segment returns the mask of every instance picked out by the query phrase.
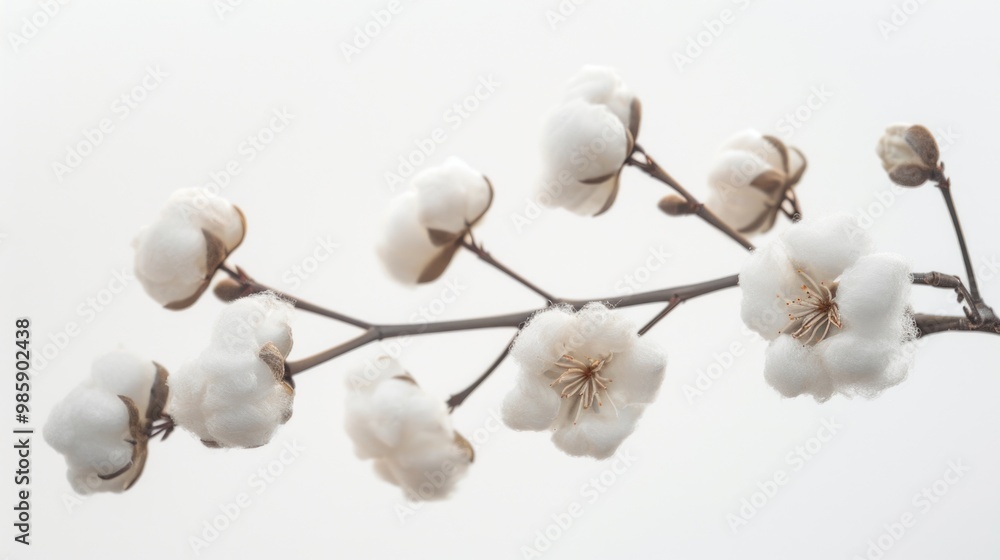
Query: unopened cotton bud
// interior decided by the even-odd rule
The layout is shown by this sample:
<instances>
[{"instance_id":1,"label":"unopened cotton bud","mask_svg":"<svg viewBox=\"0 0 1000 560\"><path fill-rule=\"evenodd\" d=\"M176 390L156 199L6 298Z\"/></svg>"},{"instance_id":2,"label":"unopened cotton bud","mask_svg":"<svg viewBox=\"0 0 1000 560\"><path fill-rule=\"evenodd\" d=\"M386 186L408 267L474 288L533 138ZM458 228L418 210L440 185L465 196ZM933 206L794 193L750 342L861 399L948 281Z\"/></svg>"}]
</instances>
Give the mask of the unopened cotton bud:
<instances>
[{"instance_id":1,"label":"unopened cotton bud","mask_svg":"<svg viewBox=\"0 0 1000 560\"><path fill-rule=\"evenodd\" d=\"M668 215L675 216L687 215L697 212L697 206L678 195L667 195L660 200L658 204L659 209Z\"/></svg>"},{"instance_id":2,"label":"unopened cotton bud","mask_svg":"<svg viewBox=\"0 0 1000 560\"><path fill-rule=\"evenodd\" d=\"M230 278L226 278L216 283L213 292L221 301L227 302L231 302L247 295L245 287L238 282Z\"/></svg>"},{"instance_id":3,"label":"unopened cotton bud","mask_svg":"<svg viewBox=\"0 0 1000 560\"><path fill-rule=\"evenodd\" d=\"M938 168L940 151L933 136L926 127L919 125L896 124L888 127L879 142L877 152L884 168L893 182L901 186L916 187L933 178Z\"/></svg>"}]
</instances>

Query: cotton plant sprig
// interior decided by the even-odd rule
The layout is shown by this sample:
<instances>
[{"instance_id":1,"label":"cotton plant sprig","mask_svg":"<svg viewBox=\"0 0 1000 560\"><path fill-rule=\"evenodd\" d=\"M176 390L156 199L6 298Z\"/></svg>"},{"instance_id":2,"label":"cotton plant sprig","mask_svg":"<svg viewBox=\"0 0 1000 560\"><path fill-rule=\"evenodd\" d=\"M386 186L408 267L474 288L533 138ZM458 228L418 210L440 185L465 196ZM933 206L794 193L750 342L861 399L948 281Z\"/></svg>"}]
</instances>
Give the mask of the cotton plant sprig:
<instances>
[{"instance_id":1,"label":"cotton plant sprig","mask_svg":"<svg viewBox=\"0 0 1000 560\"><path fill-rule=\"evenodd\" d=\"M539 188L552 205L589 218L613 211L614 202L625 192L624 169L632 166L673 190L657 204L669 216L694 215L750 251L734 275L627 295L577 299L561 298L495 259L474 236L497 194L487 176L455 157L415 175L408 190L391 203L376 251L390 276L409 286L436 281L463 250L545 300L543 307L491 316L416 324L376 324L271 289L227 261L248 235L248 222L237 206L200 188L175 192L156 221L141 231L134 242L136 273L148 295L169 311L194 305L220 271L214 294L227 303L204 350L170 377L157 363L120 351L97 361L90 376L54 409L44 430L47 441L66 457L69 481L79 493L130 489L143 470L150 442L179 426L212 448L250 448L265 445L292 416L297 376L376 341L397 337L493 328L513 329L512 339L478 377L445 400L426 392L400 361L383 356L346 370L345 425L360 458L370 460L376 473L414 500L439 500L453 493L475 459L473 449L453 425L449 413L461 405L511 356L517 367L514 386L501 405L503 420L511 429L551 432L554 445L567 454L601 459L611 456L634 430L665 379L666 357L646 334L685 301L739 286L743 321L768 343L762 377L784 397L810 396L822 403L835 395L873 397L904 380L911 367L913 338L950 331L1000 334L1000 320L980 294L948 180L934 137L922 126L892 125L876 148L891 181L912 188L932 182L943 194L966 268L966 278L937 272L914 273L903 256L877 252L875 241L846 215L804 218L797 191L807 168L804 153L774 137L748 129L726 140L708 177L706 203L684 188L638 142L643 104L612 69L587 66L569 81L566 95L544 123L541 142L546 164ZM312 313L358 328L358 334L314 355L291 360L293 310ZM964 314L949 316L915 313L909 302L911 284L954 290ZM653 304L662 307L640 327L625 319L618 309ZM792 222L756 249L750 238L778 227L782 216Z\"/></svg>"}]
</instances>

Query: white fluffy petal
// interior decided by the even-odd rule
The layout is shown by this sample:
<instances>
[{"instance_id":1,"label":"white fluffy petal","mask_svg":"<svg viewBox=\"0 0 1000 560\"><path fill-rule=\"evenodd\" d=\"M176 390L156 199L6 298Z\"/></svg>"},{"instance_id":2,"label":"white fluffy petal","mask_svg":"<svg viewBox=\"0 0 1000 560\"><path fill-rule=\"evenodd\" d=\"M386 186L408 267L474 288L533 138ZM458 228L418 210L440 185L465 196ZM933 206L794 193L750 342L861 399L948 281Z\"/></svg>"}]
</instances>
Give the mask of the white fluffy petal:
<instances>
[{"instance_id":1,"label":"white fluffy petal","mask_svg":"<svg viewBox=\"0 0 1000 560\"><path fill-rule=\"evenodd\" d=\"M785 397L794 397L805 394L811 395L819 402L826 401L832 395L834 387L816 348L828 343L829 340L822 342L816 347L804 346L790 336L783 336L772 341L767 350L765 364L765 378L769 384Z\"/></svg>"},{"instance_id":2,"label":"white fluffy petal","mask_svg":"<svg viewBox=\"0 0 1000 560\"><path fill-rule=\"evenodd\" d=\"M838 392L848 395L859 395L871 398L876 396L886 389L899 383L905 379L909 366L909 355L904 351L905 345L898 340L886 339L873 339L860 334L844 332L844 334L833 336L823 343L821 350L823 362Z\"/></svg>"},{"instance_id":3,"label":"white fluffy petal","mask_svg":"<svg viewBox=\"0 0 1000 560\"><path fill-rule=\"evenodd\" d=\"M863 256L843 273L836 297L845 329L881 338L887 336L891 338L899 338L904 334L899 330L905 315L911 291L910 267L902 257L893 254L883 253Z\"/></svg>"},{"instance_id":4,"label":"white fluffy petal","mask_svg":"<svg viewBox=\"0 0 1000 560\"><path fill-rule=\"evenodd\" d=\"M796 293L799 280L781 244L772 242L758 248L748 257L740 274L739 282L742 293L741 310L741 318L747 326L768 340L774 340L788 323L786 304L789 294Z\"/></svg>"},{"instance_id":5,"label":"white fluffy petal","mask_svg":"<svg viewBox=\"0 0 1000 560\"><path fill-rule=\"evenodd\" d=\"M559 449L572 456L588 456L598 459L606 459L615 453L621 444L634 430L645 408L642 404L618 408L617 412L606 407L598 413L589 413L581 416L579 422L575 425L571 424L561 425L552 436L552 440Z\"/></svg>"},{"instance_id":6,"label":"white fluffy petal","mask_svg":"<svg viewBox=\"0 0 1000 560\"><path fill-rule=\"evenodd\" d=\"M817 281L833 281L862 256L868 254L872 251L873 242L869 234L858 226L856 220L847 213L839 213L797 223L783 232L781 237L789 257L797 267L802 268Z\"/></svg>"}]
</instances>

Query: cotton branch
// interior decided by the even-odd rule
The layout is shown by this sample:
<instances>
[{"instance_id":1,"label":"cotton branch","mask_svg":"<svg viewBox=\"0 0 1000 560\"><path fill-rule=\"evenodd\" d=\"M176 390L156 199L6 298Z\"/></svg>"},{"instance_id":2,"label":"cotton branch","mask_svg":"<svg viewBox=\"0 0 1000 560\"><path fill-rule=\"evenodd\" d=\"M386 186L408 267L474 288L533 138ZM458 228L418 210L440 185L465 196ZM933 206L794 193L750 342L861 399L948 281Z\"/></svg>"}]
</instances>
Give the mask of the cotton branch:
<instances>
[{"instance_id":1,"label":"cotton branch","mask_svg":"<svg viewBox=\"0 0 1000 560\"><path fill-rule=\"evenodd\" d=\"M384 325L372 325L362 335L308 358L293 362L288 362L286 366L289 375L295 375L374 341L404 336L496 328L518 328L534 314L547 308L547 307L509 314L461 320L406 324ZM733 275L700 283L633 294L620 297L613 297L582 300L561 300L577 311L592 301L606 301L610 306L620 308L676 300L680 303L710 293L737 286L739 276Z\"/></svg>"},{"instance_id":2,"label":"cotton branch","mask_svg":"<svg viewBox=\"0 0 1000 560\"><path fill-rule=\"evenodd\" d=\"M664 183L681 195L692 210L690 213L695 214L710 225L724 233L748 250L754 250L754 245L742 235L719 218L674 179L647 154L642 147L637 144L634 149L634 153L642 154L644 161L637 160L634 155L625 162L643 171L652 177Z\"/></svg>"}]
</instances>

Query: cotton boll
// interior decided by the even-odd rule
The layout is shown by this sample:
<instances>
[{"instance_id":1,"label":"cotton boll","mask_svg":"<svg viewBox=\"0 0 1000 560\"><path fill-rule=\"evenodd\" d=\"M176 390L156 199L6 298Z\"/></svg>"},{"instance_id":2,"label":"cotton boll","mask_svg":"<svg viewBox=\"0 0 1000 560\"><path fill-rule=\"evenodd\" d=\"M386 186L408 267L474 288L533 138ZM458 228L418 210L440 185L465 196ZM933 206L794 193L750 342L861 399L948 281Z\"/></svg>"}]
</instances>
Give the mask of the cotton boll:
<instances>
[{"instance_id":1,"label":"cotton boll","mask_svg":"<svg viewBox=\"0 0 1000 560\"><path fill-rule=\"evenodd\" d=\"M420 389L396 361L385 356L376 360L376 375L371 375L371 366L366 366L349 375L347 399L345 409L345 427L355 446L356 455L364 459L373 459L376 472L387 481L401 487L411 499L435 500L447 497L472 461L472 447L454 431L443 400L435 398ZM367 379L368 383L358 383L358 379Z\"/></svg>"},{"instance_id":2,"label":"cotton boll","mask_svg":"<svg viewBox=\"0 0 1000 560\"><path fill-rule=\"evenodd\" d=\"M837 299L844 322L857 331L876 334L884 332L894 323L898 325L910 298L912 280L908 263L897 255L884 253L869 255L862 257L842 275L837 295Z\"/></svg>"},{"instance_id":3,"label":"cotton boll","mask_svg":"<svg viewBox=\"0 0 1000 560\"><path fill-rule=\"evenodd\" d=\"M468 224L474 224L487 210L492 200L492 189L484 176L457 158L451 157L441 165L423 170L414 177L412 184L417 193L418 219L424 228L454 233L458 233L464 230Z\"/></svg>"},{"instance_id":4,"label":"cotton boll","mask_svg":"<svg viewBox=\"0 0 1000 560\"><path fill-rule=\"evenodd\" d=\"M143 228L134 240L136 276L150 296L159 303L171 309L179 309L191 305L206 287L211 277L224 260L241 242L245 233L245 221L239 209L204 189L190 188L179 190L173 194L155 222Z\"/></svg>"},{"instance_id":5,"label":"cotton boll","mask_svg":"<svg viewBox=\"0 0 1000 560\"><path fill-rule=\"evenodd\" d=\"M805 394L812 395L819 403L829 399L834 390L833 384L819 356L808 347L787 336L777 338L771 343L766 353L764 375L768 383L785 397L794 397ZM827 340L819 344L828 344Z\"/></svg>"},{"instance_id":6,"label":"cotton boll","mask_svg":"<svg viewBox=\"0 0 1000 560\"><path fill-rule=\"evenodd\" d=\"M105 491L120 492L129 488L141 473L145 458L145 429L149 426L145 417L158 370L155 364L123 351L118 351L96 360L90 376L74 389L54 407L47 420L43 432L45 440L66 459L67 476L75 491L82 494ZM138 411L141 433L132 433L129 410L122 397L132 399ZM112 475L116 475L107 480L101 479Z\"/></svg>"},{"instance_id":7,"label":"cotton boll","mask_svg":"<svg viewBox=\"0 0 1000 560\"><path fill-rule=\"evenodd\" d=\"M776 201L766 193L750 184L759 175L772 169L770 165L755 154L742 151L729 150L722 153L714 165L709 177L709 184L712 190L706 206L727 224L740 231L759 229L753 225L760 220L762 214L769 213Z\"/></svg>"},{"instance_id":8,"label":"cotton boll","mask_svg":"<svg viewBox=\"0 0 1000 560\"><path fill-rule=\"evenodd\" d=\"M214 446L252 448L268 443L279 426L291 417L295 391L284 380L283 362L293 345L290 326L291 304L269 293L261 293L235 301L222 313L216 324L210 346L194 361L184 366L170 379L171 393L170 407L176 424L195 434L207 444ZM269 357L279 363L265 361L264 353L277 353Z\"/></svg>"},{"instance_id":9,"label":"cotton boll","mask_svg":"<svg viewBox=\"0 0 1000 560\"><path fill-rule=\"evenodd\" d=\"M434 281L443 273L469 231L484 215L491 204L493 196L492 186L484 176L456 158L450 158L444 164L424 170L414 178L411 189L394 200L389 210L377 248L380 259L394 278L406 285Z\"/></svg>"},{"instance_id":10,"label":"cotton boll","mask_svg":"<svg viewBox=\"0 0 1000 560\"><path fill-rule=\"evenodd\" d=\"M812 220L807 224L801 222L792 226L782 233L781 237L789 257L796 266L805 269L814 279L831 281L835 279L862 256L871 252L873 243L869 234L858 226L854 218L848 214L839 213Z\"/></svg>"},{"instance_id":11,"label":"cotton boll","mask_svg":"<svg viewBox=\"0 0 1000 560\"><path fill-rule=\"evenodd\" d=\"M585 181L604 177L617 172L621 167L628 155L629 143L624 125L605 106L588 104L580 100L570 100L555 111L548 120L543 137L543 148L550 170L557 172L565 171L578 180Z\"/></svg>"},{"instance_id":12,"label":"cotton boll","mask_svg":"<svg viewBox=\"0 0 1000 560\"><path fill-rule=\"evenodd\" d=\"M556 306L537 314L521 329L510 353L519 368L515 386L505 398L502 406L503 420L511 428L521 430L552 430L554 443L569 454L601 458L614 451L631 432L644 404L652 402L662 382L666 360L648 340L638 338L636 325L599 303L591 303L575 313L570 306Z\"/></svg>"}]
</instances>

